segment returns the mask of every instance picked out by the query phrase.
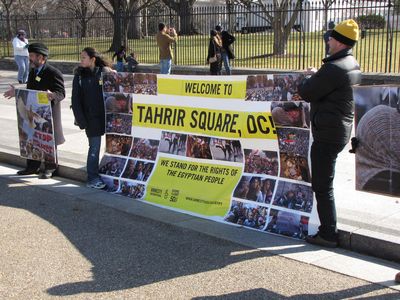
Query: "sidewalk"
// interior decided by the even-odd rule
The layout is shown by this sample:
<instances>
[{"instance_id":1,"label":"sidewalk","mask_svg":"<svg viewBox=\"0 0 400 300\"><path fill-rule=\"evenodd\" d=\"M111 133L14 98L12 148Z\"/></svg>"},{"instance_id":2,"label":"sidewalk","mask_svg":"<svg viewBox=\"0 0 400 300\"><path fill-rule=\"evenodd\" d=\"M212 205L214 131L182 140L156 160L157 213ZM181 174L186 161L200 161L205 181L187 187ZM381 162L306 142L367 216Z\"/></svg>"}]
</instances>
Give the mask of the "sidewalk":
<instances>
[{"instance_id":1,"label":"sidewalk","mask_svg":"<svg viewBox=\"0 0 400 300\"><path fill-rule=\"evenodd\" d=\"M340 155L337 162L335 188L341 244L343 248L392 261L400 262L400 209L399 198L391 197L356 191L354 188L355 184L355 163L354 154L349 154L346 148ZM72 75L65 75L67 96L62 103L62 118L66 143L58 147L60 169L59 174L64 177L84 182L85 176L86 155L87 149L87 140L83 131L73 125L73 112L69 109L70 103ZM1 110L0 125L2 129L0 133L0 162L22 166L25 161L19 157L15 102L4 98L3 93L7 88L9 83L15 83L16 71L2 71L0 77L0 106ZM212 226L208 227L212 232ZM183 214L183 218L188 217Z\"/></svg>"}]
</instances>

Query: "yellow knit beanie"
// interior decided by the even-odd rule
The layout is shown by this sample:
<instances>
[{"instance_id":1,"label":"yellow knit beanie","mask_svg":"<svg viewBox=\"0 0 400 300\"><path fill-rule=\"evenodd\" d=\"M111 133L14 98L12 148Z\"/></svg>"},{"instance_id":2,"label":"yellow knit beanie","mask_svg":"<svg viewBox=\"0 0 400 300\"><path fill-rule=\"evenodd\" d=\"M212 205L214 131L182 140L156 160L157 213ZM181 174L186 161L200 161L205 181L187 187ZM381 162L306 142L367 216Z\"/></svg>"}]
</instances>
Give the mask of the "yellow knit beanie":
<instances>
[{"instance_id":1,"label":"yellow knit beanie","mask_svg":"<svg viewBox=\"0 0 400 300\"><path fill-rule=\"evenodd\" d=\"M351 47L353 47L358 40L359 36L359 28L357 23L352 19L348 19L343 21L335 26L330 36L340 42Z\"/></svg>"}]
</instances>

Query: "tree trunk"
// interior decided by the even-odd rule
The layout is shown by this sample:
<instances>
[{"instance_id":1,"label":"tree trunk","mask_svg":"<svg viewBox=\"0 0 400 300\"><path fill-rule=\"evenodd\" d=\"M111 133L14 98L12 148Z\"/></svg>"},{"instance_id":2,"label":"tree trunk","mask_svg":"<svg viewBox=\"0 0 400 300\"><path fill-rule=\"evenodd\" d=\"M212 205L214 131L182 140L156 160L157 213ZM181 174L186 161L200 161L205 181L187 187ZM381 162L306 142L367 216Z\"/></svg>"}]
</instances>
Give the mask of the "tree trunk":
<instances>
[{"instance_id":1,"label":"tree trunk","mask_svg":"<svg viewBox=\"0 0 400 300\"><path fill-rule=\"evenodd\" d=\"M273 51L273 55L285 55L286 51L288 36L285 37L284 22L284 21L281 16L279 11L277 11L272 23L273 27L274 36Z\"/></svg>"},{"instance_id":2,"label":"tree trunk","mask_svg":"<svg viewBox=\"0 0 400 300\"><path fill-rule=\"evenodd\" d=\"M117 11L114 15L113 18L113 25L114 31L112 43L109 49L110 52L113 52L118 50L122 44L122 21Z\"/></svg>"},{"instance_id":3,"label":"tree trunk","mask_svg":"<svg viewBox=\"0 0 400 300\"><path fill-rule=\"evenodd\" d=\"M129 39L140 39L142 36L140 24L141 24L141 19L140 12L134 12L130 18L128 19L130 20L129 24L128 31L127 35Z\"/></svg>"},{"instance_id":4,"label":"tree trunk","mask_svg":"<svg viewBox=\"0 0 400 300\"><path fill-rule=\"evenodd\" d=\"M83 19L80 20L81 37L81 38L85 38L87 35L87 20Z\"/></svg>"},{"instance_id":5,"label":"tree trunk","mask_svg":"<svg viewBox=\"0 0 400 300\"><path fill-rule=\"evenodd\" d=\"M8 10L6 10L6 24L7 36L7 40L11 40L13 36L11 28L11 22L10 11Z\"/></svg>"},{"instance_id":6,"label":"tree trunk","mask_svg":"<svg viewBox=\"0 0 400 300\"><path fill-rule=\"evenodd\" d=\"M193 6L188 2L190 1L182 1L178 12L180 19L180 30L179 34L184 35L189 35L194 33L193 16Z\"/></svg>"}]
</instances>

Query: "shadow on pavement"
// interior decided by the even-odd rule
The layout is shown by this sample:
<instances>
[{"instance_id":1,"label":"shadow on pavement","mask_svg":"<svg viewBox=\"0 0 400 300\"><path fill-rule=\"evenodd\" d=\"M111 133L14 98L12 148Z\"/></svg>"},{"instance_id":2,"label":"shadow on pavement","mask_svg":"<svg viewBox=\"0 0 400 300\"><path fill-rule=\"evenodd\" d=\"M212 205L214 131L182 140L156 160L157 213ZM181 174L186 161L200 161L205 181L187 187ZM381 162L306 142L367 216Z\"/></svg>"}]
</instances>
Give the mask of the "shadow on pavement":
<instances>
[{"instance_id":1,"label":"shadow on pavement","mask_svg":"<svg viewBox=\"0 0 400 300\"><path fill-rule=\"evenodd\" d=\"M33 186L19 185L8 187L8 180L0 177L0 205L27 210L32 213L47 221L60 230L68 239L92 265L93 280L89 281L67 283L49 288L47 292L51 295L65 296L81 293L90 293L123 290L187 275L199 273L217 269L240 261L269 256L265 251L253 251L232 256L231 253L249 250L249 248L215 238L199 233L132 215L86 201L79 201L70 196L38 188Z\"/></svg>"}]
</instances>

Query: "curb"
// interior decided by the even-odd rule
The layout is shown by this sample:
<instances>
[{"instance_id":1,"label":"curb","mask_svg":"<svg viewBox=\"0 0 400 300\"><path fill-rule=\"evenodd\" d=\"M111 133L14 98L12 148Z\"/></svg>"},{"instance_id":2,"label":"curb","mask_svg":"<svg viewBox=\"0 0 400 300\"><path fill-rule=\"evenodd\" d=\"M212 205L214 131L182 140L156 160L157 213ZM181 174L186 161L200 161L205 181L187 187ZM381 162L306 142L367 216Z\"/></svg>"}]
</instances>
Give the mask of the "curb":
<instances>
[{"instance_id":1,"label":"curb","mask_svg":"<svg viewBox=\"0 0 400 300\"><path fill-rule=\"evenodd\" d=\"M339 247L348 250L393 262L400 263L400 245L392 240L391 236L343 224L339 224ZM58 168L58 176L76 181L82 182L86 182L86 172L85 167L81 168L76 168L60 164ZM0 151L0 162L24 168L26 160L18 155Z\"/></svg>"}]
</instances>

